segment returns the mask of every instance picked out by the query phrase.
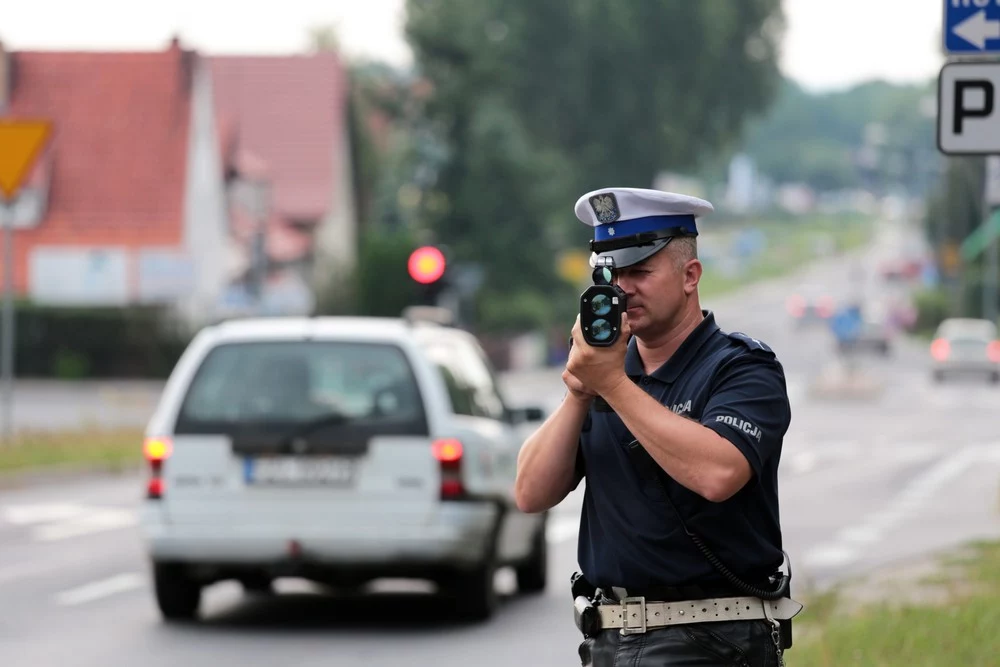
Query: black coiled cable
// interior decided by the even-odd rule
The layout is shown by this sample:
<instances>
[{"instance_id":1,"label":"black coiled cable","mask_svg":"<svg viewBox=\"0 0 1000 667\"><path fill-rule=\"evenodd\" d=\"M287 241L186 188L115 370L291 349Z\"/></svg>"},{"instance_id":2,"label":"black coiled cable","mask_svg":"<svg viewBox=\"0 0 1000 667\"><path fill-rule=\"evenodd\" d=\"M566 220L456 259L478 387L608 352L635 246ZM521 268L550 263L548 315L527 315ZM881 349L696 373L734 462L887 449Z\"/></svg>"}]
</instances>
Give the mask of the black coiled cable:
<instances>
[{"instance_id":1,"label":"black coiled cable","mask_svg":"<svg viewBox=\"0 0 1000 667\"><path fill-rule=\"evenodd\" d=\"M747 584L731 571L715 556L698 536L690 531L684 526L685 531L705 557L721 575L729 581L732 585L745 594L765 600L775 600L787 596L790 588L791 568L790 560L786 552L782 550L788 570L787 574L781 572L778 582L777 588L772 591Z\"/></svg>"}]
</instances>

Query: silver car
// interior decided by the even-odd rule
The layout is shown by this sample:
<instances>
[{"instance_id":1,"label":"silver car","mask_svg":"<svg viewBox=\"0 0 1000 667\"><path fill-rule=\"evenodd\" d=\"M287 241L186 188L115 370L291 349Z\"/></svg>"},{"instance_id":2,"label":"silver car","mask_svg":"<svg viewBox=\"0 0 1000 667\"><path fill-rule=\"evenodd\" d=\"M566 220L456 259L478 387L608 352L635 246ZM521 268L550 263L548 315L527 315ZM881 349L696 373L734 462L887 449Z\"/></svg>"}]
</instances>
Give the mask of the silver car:
<instances>
[{"instance_id":1,"label":"silver car","mask_svg":"<svg viewBox=\"0 0 1000 667\"><path fill-rule=\"evenodd\" d=\"M997 339L997 326L988 320L968 318L953 318L943 321L939 326L930 347L933 377L936 382L942 382L948 375L971 374L984 376L994 383L1000 382L1000 343Z\"/></svg>"},{"instance_id":2,"label":"silver car","mask_svg":"<svg viewBox=\"0 0 1000 667\"><path fill-rule=\"evenodd\" d=\"M513 565L521 592L540 592L546 588L546 516L519 512L513 493L522 426L542 418L540 409L513 409L505 403L483 351L472 334L451 327L386 318L321 317L234 321L207 328L195 338L172 373L146 435L145 452L150 468L140 528L152 569L155 597L165 620L195 618L204 586L232 578L251 591L270 590L273 579L299 577L332 586L353 587L384 576L430 579L455 596L466 617L487 618L499 602L493 584L496 568Z\"/></svg>"}]
</instances>

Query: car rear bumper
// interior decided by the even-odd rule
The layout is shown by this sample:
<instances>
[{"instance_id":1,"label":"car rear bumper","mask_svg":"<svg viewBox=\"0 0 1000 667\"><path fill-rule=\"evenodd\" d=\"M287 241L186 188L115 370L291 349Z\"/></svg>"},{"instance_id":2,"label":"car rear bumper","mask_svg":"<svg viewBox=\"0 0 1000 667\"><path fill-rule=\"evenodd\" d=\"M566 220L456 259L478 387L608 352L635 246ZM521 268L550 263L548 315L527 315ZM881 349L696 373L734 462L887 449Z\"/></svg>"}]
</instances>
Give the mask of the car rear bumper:
<instances>
[{"instance_id":1,"label":"car rear bumper","mask_svg":"<svg viewBox=\"0 0 1000 667\"><path fill-rule=\"evenodd\" d=\"M947 362L937 362L932 365L934 373L965 374L976 374L989 375L1000 373L1000 364L982 361L951 361Z\"/></svg>"},{"instance_id":2,"label":"car rear bumper","mask_svg":"<svg viewBox=\"0 0 1000 667\"><path fill-rule=\"evenodd\" d=\"M314 566L381 567L387 572L400 572L416 567L441 565L470 566L483 561L492 542L498 519L498 507L490 503L457 503L422 521L407 522L395 517L330 512L317 522L291 521L234 520L174 522L168 519L167 513L155 507L146 507L142 512L141 531L148 554L154 561L226 566L276 566L294 561Z\"/></svg>"}]
</instances>

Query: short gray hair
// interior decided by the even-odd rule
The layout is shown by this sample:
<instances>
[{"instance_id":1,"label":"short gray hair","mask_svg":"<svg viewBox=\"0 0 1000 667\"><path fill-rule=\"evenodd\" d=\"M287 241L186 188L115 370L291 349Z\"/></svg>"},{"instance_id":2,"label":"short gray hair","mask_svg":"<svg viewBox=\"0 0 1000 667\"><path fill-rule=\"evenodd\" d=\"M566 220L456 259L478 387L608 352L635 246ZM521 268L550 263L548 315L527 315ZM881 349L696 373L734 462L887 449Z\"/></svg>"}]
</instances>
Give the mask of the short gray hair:
<instances>
[{"instance_id":1,"label":"short gray hair","mask_svg":"<svg viewBox=\"0 0 1000 667\"><path fill-rule=\"evenodd\" d=\"M668 247L679 270L689 261L698 258L696 237L692 236L681 236L673 238Z\"/></svg>"}]
</instances>

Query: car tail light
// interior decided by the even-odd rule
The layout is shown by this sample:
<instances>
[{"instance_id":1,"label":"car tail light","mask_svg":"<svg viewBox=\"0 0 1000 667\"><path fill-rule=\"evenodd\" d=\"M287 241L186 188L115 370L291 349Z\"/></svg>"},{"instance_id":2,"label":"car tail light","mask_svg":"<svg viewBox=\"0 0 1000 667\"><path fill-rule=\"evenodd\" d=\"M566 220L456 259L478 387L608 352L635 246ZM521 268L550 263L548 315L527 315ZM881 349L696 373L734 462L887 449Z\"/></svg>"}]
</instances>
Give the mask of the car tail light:
<instances>
[{"instance_id":1,"label":"car tail light","mask_svg":"<svg viewBox=\"0 0 1000 667\"><path fill-rule=\"evenodd\" d=\"M164 493L165 485L162 475L162 466L164 461L170 457L173 447L170 438L146 438L143 444L143 454L150 466L150 478L147 485L147 499L160 499Z\"/></svg>"},{"instance_id":2,"label":"car tail light","mask_svg":"<svg viewBox=\"0 0 1000 667\"><path fill-rule=\"evenodd\" d=\"M789 314L793 317L800 317L804 314L805 304L804 300L801 296L795 295L788 298L786 302L786 307Z\"/></svg>"},{"instance_id":3,"label":"car tail light","mask_svg":"<svg viewBox=\"0 0 1000 667\"><path fill-rule=\"evenodd\" d=\"M465 494L464 485L462 481L462 470L463 446L459 440L452 438L435 440L432 445L432 450L434 457L440 464L441 482L440 492L442 500L450 500L462 498Z\"/></svg>"},{"instance_id":4,"label":"car tail light","mask_svg":"<svg viewBox=\"0 0 1000 667\"><path fill-rule=\"evenodd\" d=\"M994 363L1000 363L1000 341L991 341L987 348L987 354L990 361Z\"/></svg>"},{"instance_id":5,"label":"car tail light","mask_svg":"<svg viewBox=\"0 0 1000 667\"><path fill-rule=\"evenodd\" d=\"M930 349L931 354L934 360L939 361L945 361L948 357L950 353L950 345L948 341L944 339L935 339L932 343Z\"/></svg>"}]
</instances>

